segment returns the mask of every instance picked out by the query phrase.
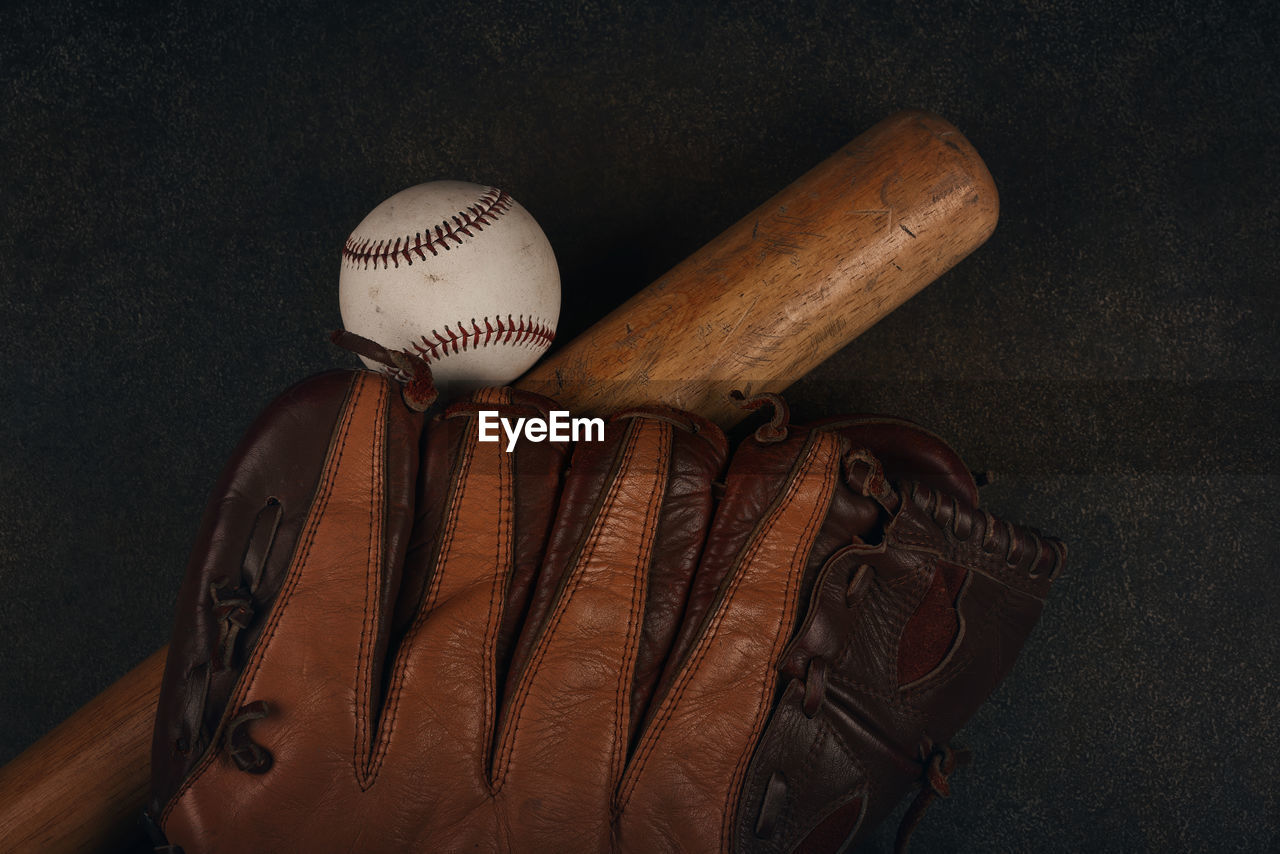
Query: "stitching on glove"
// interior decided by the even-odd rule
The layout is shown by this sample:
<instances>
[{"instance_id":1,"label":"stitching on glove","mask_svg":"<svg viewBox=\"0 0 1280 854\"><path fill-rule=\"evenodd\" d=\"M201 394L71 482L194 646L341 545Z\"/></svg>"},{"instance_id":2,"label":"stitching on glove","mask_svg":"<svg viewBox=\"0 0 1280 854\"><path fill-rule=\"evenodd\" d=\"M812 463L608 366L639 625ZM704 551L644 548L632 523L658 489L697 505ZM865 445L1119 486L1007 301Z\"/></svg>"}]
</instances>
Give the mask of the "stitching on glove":
<instances>
[{"instance_id":1,"label":"stitching on glove","mask_svg":"<svg viewBox=\"0 0 1280 854\"><path fill-rule=\"evenodd\" d=\"M365 597L357 666L355 708L355 738L353 742L353 768L357 782L362 791L366 791L377 775L370 762L361 760L368 756L375 722L372 718L372 660L377 633L376 629L380 594L386 567L382 550L385 491L385 418L378 418L375 423L373 447L384 451L373 455L370 473L370 495L379 495L381 500L369 502L368 534L369 550L366 559ZM370 569L373 577L368 578Z\"/></svg>"},{"instance_id":2,"label":"stitching on glove","mask_svg":"<svg viewBox=\"0 0 1280 854\"><path fill-rule=\"evenodd\" d=\"M294 562L251 657L233 695L228 701L227 709L241 706L256 676L265 652L301 576L300 568L305 565L314 544L316 524L323 516L333 492L333 483L351 433L351 416L366 390L360 374L354 374L342 410L344 414L340 435L336 436L325 462L326 477L320 486L309 518L295 553ZM162 828L167 824L174 808L211 765L220 751L212 750L207 752L171 798L161 817ZM380 385L380 396L385 395L385 387ZM214 733L213 742L217 740L219 733Z\"/></svg>"},{"instance_id":3,"label":"stitching on glove","mask_svg":"<svg viewBox=\"0 0 1280 854\"><path fill-rule=\"evenodd\" d=\"M730 850L733 834L733 820L745 781L746 771L771 713L769 698L777 681L776 665L794 629L795 606L804 565L803 560L788 579L782 615L792 618L778 627L764 672L754 725L736 766L727 799L722 809L721 850ZM825 439L836 443L837 447L830 451L836 464L828 464L822 473L819 495L828 496L828 502L815 504L803 529L800 542L809 544L810 549L819 526L830 506L829 498L841 469L839 449L842 444L841 437L830 434L817 434L817 439L811 439L813 466L818 465L817 457L822 450L818 445ZM802 480L798 474L794 480L794 490L798 491Z\"/></svg>"},{"instance_id":4,"label":"stitching on glove","mask_svg":"<svg viewBox=\"0 0 1280 854\"><path fill-rule=\"evenodd\" d=\"M501 770L495 776L495 788L501 788L509 770L511 755L521 727L524 708L532 685L535 681L553 637L572 597L581 583L584 572L580 570L588 563L599 543L599 537L595 536L599 520L609 515L617 499L621 473L628 469L637 447L640 429L634 421L628 428L627 442L620 462L614 472L605 501L594 518L587 535L591 540L590 550L577 556L570 578L557 599L555 612L541 635L533 658L522 675L511 711L511 720L500 751ZM628 628L629 634L635 621L631 616ZM646 530L650 517L647 513L645 521Z\"/></svg>"},{"instance_id":5,"label":"stitching on glove","mask_svg":"<svg viewBox=\"0 0 1280 854\"><path fill-rule=\"evenodd\" d=\"M628 426L627 442L622 459L614 473L605 502L595 517L588 535L591 539L590 551L579 555L575 563L571 578L560 593L553 616L539 638L534 656L521 676L499 754L501 769L494 774L494 789L498 791L504 784L509 770L512 753L520 731L525 704L555 633L572 597L581 584L584 573L582 569L590 560L601 539L595 535L597 522L610 514L617 499L621 473L627 470L636 451L640 429L636 427L637 421ZM655 480L654 492L650 494L644 525L647 532L653 519L653 497L665 481ZM634 612L629 618L628 634L632 633L635 617Z\"/></svg>"},{"instance_id":6,"label":"stitching on glove","mask_svg":"<svg viewBox=\"0 0 1280 854\"><path fill-rule=\"evenodd\" d=\"M369 786L376 780L398 720L398 709L403 692L405 676L405 658L414 646L428 615L435 607L441 581L440 563L443 556L448 554L458 529L457 516L460 511L462 485L468 484L470 468L477 448L475 438L467 441L452 482L453 486L449 494L449 511L443 522L445 534L434 556L430 583L410 629L402 640L394 662L390 686L381 717L378 740L374 754L369 763ZM467 435L474 436L474 430L468 430Z\"/></svg>"},{"instance_id":7,"label":"stitching on glove","mask_svg":"<svg viewBox=\"0 0 1280 854\"><path fill-rule=\"evenodd\" d=\"M674 437L670 423L658 423L659 441L665 450L663 463L669 474L655 481L654 491L650 494L643 523L645 550L638 561L639 583L634 586L629 612L627 641L624 647L622 660L629 665L620 669L618 685L615 689L615 706L614 719L617 723L616 732L623 734L621 738L615 738L610 779L616 781L621 775L625 763L629 722L625 716L630 712L630 696L627 689L634 683L635 658L633 652L638 647L642 632L635 630L637 619L643 616L644 603L647 599L647 585L656 537L656 517L663 502L660 498L654 502L655 495L664 495L669 479L670 457Z\"/></svg>"},{"instance_id":8,"label":"stitching on glove","mask_svg":"<svg viewBox=\"0 0 1280 854\"><path fill-rule=\"evenodd\" d=\"M786 489L773 504L763 520L754 529L748 550L739 556L713 614L702 630L693 654L683 666L680 675L660 704L658 713L651 721L632 760L624 785L618 796L618 808L622 809L632 796L645 767L671 718L672 712L679 705L723 619L724 611L723 603L732 597L742 577L741 568L751 560L762 544L765 531L780 509L792 501L800 483L799 473L816 453L814 449L819 434L811 433L798 462L793 465Z\"/></svg>"},{"instance_id":9,"label":"stitching on glove","mask_svg":"<svg viewBox=\"0 0 1280 854\"><path fill-rule=\"evenodd\" d=\"M513 710L514 718L510 737L505 740L502 775L504 781L509 767L510 755L518 738L525 703L550 645L549 639L553 637L573 595L581 584L584 572L580 571L590 560L599 544L599 536L593 538L590 551L579 556L575 564L572 582L561 594L557 602L555 613L539 640L538 649L535 657L522 677L516 706ZM617 486L620 480L619 474L628 469L636 451L640 429L632 424L629 428L627 443L622 459L611 483L607 499L593 521L589 536L593 535L599 520L611 513L618 496ZM644 529L648 529L652 515L647 511ZM629 619L628 633L634 625L634 613ZM653 492L648 501L652 505Z\"/></svg>"},{"instance_id":10,"label":"stitching on glove","mask_svg":"<svg viewBox=\"0 0 1280 854\"><path fill-rule=\"evenodd\" d=\"M496 725L497 684L494 654L502 622L502 612L514 562L513 530L514 466L512 455L501 449L499 444L498 449L502 463L499 469L499 524L501 540L498 545L498 554L511 556L508 565L499 573L495 573L491 585L485 642L482 653L484 722L482 730L485 737L482 758L482 777L492 794L491 777L492 755L494 751L493 731Z\"/></svg>"}]
</instances>

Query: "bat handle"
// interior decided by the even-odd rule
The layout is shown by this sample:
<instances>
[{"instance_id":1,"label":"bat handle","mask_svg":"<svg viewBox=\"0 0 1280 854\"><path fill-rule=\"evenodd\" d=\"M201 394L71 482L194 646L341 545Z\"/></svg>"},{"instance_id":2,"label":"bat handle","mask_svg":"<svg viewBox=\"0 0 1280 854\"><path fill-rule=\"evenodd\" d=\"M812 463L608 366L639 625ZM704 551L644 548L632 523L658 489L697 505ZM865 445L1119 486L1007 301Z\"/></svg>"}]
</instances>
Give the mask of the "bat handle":
<instances>
[{"instance_id":1,"label":"bat handle","mask_svg":"<svg viewBox=\"0 0 1280 854\"><path fill-rule=\"evenodd\" d=\"M57 854L64 852L109 851L128 840L136 827L149 785L150 748L161 679L168 647L158 650L0 770L0 839L6 852Z\"/></svg>"}]
</instances>

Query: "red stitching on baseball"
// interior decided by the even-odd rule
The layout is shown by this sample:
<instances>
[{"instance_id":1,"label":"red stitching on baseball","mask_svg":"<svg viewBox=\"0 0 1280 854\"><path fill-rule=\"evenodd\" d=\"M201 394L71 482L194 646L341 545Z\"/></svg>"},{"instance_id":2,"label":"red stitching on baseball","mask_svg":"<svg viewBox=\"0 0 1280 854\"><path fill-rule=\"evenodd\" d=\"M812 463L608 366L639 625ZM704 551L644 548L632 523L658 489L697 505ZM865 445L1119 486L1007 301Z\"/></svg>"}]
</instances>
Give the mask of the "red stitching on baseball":
<instances>
[{"instance_id":1,"label":"red stitching on baseball","mask_svg":"<svg viewBox=\"0 0 1280 854\"><path fill-rule=\"evenodd\" d=\"M496 188L490 188L472 205L434 226L427 227L424 231L398 238L377 240L366 238L358 240L353 236L346 241L342 251L343 262L366 269L398 267L402 260L409 265L413 264L415 254L419 260L426 260L428 251L432 257L464 242L463 236L470 238L510 210L513 201L507 192Z\"/></svg>"},{"instance_id":2,"label":"red stitching on baseball","mask_svg":"<svg viewBox=\"0 0 1280 854\"><path fill-rule=\"evenodd\" d=\"M452 326L444 326L443 333L438 329L432 329L429 335L420 336L420 343L412 344L417 354L429 364L438 361L448 355L498 344L520 345L533 349L545 349L554 341L555 333L553 328L544 321L520 315L518 320L509 314L505 320L499 317L483 317L484 328L472 317L469 329L460 321Z\"/></svg>"}]
</instances>

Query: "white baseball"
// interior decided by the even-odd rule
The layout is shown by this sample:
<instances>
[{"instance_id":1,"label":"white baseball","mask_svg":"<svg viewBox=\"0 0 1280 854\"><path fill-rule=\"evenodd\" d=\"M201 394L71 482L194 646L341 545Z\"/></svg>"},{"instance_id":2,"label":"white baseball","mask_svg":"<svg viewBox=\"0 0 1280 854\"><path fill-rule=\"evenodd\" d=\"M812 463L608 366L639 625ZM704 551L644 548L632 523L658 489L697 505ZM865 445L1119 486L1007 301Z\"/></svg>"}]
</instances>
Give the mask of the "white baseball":
<instances>
[{"instance_id":1,"label":"white baseball","mask_svg":"<svg viewBox=\"0 0 1280 854\"><path fill-rule=\"evenodd\" d=\"M408 188L383 201L358 225L344 245L339 286L340 311L346 329L390 349L419 353L427 362L442 394L483 385L504 385L514 380L532 366L553 341L560 307L560 279L553 251L541 228L529 213L501 189L457 181L435 181ZM385 367L364 359L369 368L389 372Z\"/></svg>"}]
</instances>

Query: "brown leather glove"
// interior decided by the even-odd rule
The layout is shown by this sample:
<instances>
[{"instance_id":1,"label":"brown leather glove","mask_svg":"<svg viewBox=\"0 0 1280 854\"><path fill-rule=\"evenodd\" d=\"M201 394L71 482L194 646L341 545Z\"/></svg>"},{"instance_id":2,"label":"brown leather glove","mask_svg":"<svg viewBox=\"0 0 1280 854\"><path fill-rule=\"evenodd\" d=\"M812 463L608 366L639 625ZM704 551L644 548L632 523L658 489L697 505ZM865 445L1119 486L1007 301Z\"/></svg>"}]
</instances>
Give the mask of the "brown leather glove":
<instances>
[{"instance_id":1,"label":"brown leather glove","mask_svg":"<svg viewBox=\"0 0 1280 854\"><path fill-rule=\"evenodd\" d=\"M1066 555L1063 545L979 511L974 481L955 453L933 435L903 421L862 416L798 428L774 397L774 419L736 450L721 484L729 447L714 424L668 408L621 412L608 421L603 441L566 443L478 442L477 410L496 410L506 419L547 415L552 401L510 389L486 390L429 422L403 404L397 386L371 372L337 372L311 379L286 393L255 424L217 486L186 576L155 729L151 815L171 843L187 851L789 852L834 850L864 833L912 789L924 787L912 814L945 788L957 756L945 745L1009 669Z\"/></svg>"}]
</instances>

